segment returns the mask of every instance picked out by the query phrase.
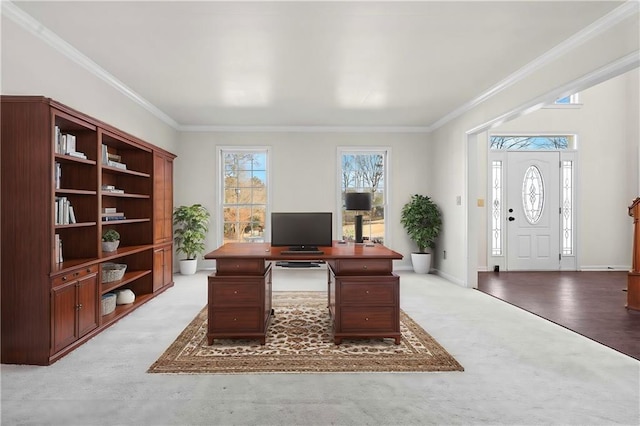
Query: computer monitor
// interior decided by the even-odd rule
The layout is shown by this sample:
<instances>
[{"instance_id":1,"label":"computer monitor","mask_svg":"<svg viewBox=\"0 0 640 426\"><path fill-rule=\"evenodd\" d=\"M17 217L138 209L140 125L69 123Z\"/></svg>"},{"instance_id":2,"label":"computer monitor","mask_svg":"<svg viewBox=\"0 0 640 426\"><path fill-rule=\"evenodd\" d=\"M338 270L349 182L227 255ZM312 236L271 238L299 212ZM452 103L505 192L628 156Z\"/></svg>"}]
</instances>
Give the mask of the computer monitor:
<instances>
[{"instance_id":1,"label":"computer monitor","mask_svg":"<svg viewBox=\"0 0 640 426\"><path fill-rule=\"evenodd\" d=\"M317 250L317 247L330 247L332 244L332 212L273 212L271 215L271 246L288 246L292 250Z\"/></svg>"}]
</instances>

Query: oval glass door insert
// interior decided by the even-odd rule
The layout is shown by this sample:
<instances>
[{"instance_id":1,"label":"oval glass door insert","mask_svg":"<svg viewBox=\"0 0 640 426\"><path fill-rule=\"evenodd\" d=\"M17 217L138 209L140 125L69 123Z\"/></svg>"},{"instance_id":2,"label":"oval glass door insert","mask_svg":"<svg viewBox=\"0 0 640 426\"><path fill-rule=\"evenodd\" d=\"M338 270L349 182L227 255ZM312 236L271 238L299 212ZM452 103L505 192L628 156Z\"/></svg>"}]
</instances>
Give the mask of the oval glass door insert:
<instances>
[{"instance_id":1,"label":"oval glass door insert","mask_svg":"<svg viewBox=\"0 0 640 426\"><path fill-rule=\"evenodd\" d=\"M536 166L532 165L525 171L523 182L522 191L522 200L525 216L528 222L533 225L539 221L541 217L544 205L544 184L541 172Z\"/></svg>"}]
</instances>

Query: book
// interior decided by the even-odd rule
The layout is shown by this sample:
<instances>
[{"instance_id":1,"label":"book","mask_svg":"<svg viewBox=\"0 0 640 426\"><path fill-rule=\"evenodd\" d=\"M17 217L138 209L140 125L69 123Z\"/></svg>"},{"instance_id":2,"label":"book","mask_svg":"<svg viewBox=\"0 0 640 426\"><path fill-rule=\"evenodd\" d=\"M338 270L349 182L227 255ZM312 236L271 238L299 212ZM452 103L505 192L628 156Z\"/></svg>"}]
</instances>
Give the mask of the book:
<instances>
[{"instance_id":1,"label":"book","mask_svg":"<svg viewBox=\"0 0 640 426\"><path fill-rule=\"evenodd\" d=\"M121 155L110 153L107 154L109 160L117 162L122 162L122 158Z\"/></svg>"},{"instance_id":2,"label":"book","mask_svg":"<svg viewBox=\"0 0 640 426\"><path fill-rule=\"evenodd\" d=\"M103 192L112 193L124 193L124 190L120 189L115 189L116 188L112 189L103 189Z\"/></svg>"},{"instance_id":3,"label":"book","mask_svg":"<svg viewBox=\"0 0 640 426\"><path fill-rule=\"evenodd\" d=\"M63 262L62 249L62 242L59 234L55 234L54 237L54 258L57 264Z\"/></svg>"},{"instance_id":4,"label":"book","mask_svg":"<svg viewBox=\"0 0 640 426\"><path fill-rule=\"evenodd\" d=\"M63 137L64 153L67 154L71 153L76 151L76 138L74 135L70 134L64 134Z\"/></svg>"},{"instance_id":5,"label":"book","mask_svg":"<svg viewBox=\"0 0 640 426\"><path fill-rule=\"evenodd\" d=\"M73 206L69 205L68 210L69 208L69 223L73 224L76 223L77 223Z\"/></svg>"},{"instance_id":6,"label":"book","mask_svg":"<svg viewBox=\"0 0 640 426\"><path fill-rule=\"evenodd\" d=\"M68 152L67 155L72 156L78 158L87 159L87 157L84 153L75 151L71 151L73 152Z\"/></svg>"},{"instance_id":7,"label":"book","mask_svg":"<svg viewBox=\"0 0 640 426\"><path fill-rule=\"evenodd\" d=\"M57 162L55 162L54 175L55 189L60 189L61 187L61 179L62 171L61 164Z\"/></svg>"},{"instance_id":8,"label":"book","mask_svg":"<svg viewBox=\"0 0 640 426\"><path fill-rule=\"evenodd\" d=\"M117 212L117 208L115 207L106 207L102 208L102 214L109 213L115 213Z\"/></svg>"},{"instance_id":9,"label":"book","mask_svg":"<svg viewBox=\"0 0 640 426\"><path fill-rule=\"evenodd\" d=\"M101 160L102 164L107 164L108 162L108 148L106 144L102 144L102 151Z\"/></svg>"},{"instance_id":10,"label":"book","mask_svg":"<svg viewBox=\"0 0 640 426\"><path fill-rule=\"evenodd\" d=\"M103 216L102 219L103 222L124 220L127 218L124 216Z\"/></svg>"},{"instance_id":11,"label":"book","mask_svg":"<svg viewBox=\"0 0 640 426\"><path fill-rule=\"evenodd\" d=\"M126 164L121 163L116 161L108 160L107 164L108 166L126 170L127 168Z\"/></svg>"},{"instance_id":12,"label":"book","mask_svg":"<svg viewBox=\"0 0 640 426\"><path fill-rule=\"evenodd\" d=\"M109 212L107 213L103 213L102 216L105 217L124 217L124 213L122 212Z\"/></svg>"}]
</instances>

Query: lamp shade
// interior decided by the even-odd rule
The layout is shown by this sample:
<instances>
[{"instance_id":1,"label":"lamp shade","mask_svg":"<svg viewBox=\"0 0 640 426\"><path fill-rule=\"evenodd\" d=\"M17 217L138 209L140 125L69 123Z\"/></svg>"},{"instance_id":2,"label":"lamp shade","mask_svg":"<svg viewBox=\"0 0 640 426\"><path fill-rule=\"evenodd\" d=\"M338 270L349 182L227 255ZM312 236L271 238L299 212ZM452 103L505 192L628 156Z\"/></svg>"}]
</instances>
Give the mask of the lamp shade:
<instances>
[{"instance_id":1,"label":"lamp shade","mask_svg":"<svg viewBox=\"0 0 640 426\"><path fill-rule=\"evenodd\" d=\"M367 211L371 210L372 204L371 193L368 192L364 193L353 192L345 194L345 206L346 210L357 211Z\"/></svg>"}]
</instances>

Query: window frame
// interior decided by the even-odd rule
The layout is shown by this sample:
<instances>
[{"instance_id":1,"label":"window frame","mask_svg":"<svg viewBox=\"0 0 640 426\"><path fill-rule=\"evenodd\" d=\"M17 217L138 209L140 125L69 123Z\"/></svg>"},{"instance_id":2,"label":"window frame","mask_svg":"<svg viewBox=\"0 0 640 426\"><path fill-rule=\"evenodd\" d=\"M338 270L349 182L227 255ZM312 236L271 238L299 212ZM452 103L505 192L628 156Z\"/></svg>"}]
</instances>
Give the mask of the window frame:
<instances>
[{"instance_id":1,"label":"window frame","mask_svg":"<svg viewBox=\"0 0 640 426\"><path fill-rule=\"evenodd\" d=\"M248 146L230 146L226 145L216 147L217 162L218 166L217 177L218 181L217 190L217 196L218 204L216 210L216 215L217 245L220 246L224 243L224 213L225 205L224 201L225 193L225 183L224 174L225 170L224 155L230 153L263 153L266 155L265 168L266 168L265 175L266 196L265 217L264 242L270 242L270 229L271 225L270 221L271 211L271 147L254 145ZM250 242L240 242L250 244Z\"/></svg>"},{"instance_id":2,"label":"window frame","mask_svg":"<svg viewBox=\"0 0 640 426\"><path fill-rule=\"evenodd\" d=\"M342 157L346 154L380 154L383 158L383 165L384 169L383 176L384 181L383 192L383 202L382 206L384 210L384 244L389 245L392 237L391 226L392 216L390 207L392 195L390 177L392 176L391 169L391 147L387 146L337 146L336 191L336 212L334 226L336 230L335 234L337 238L343 240L344 236L342 231L343 215L342 182ZM367 236L366 231L363 230L363 234Z\"/></svg>"}]
</instances>

